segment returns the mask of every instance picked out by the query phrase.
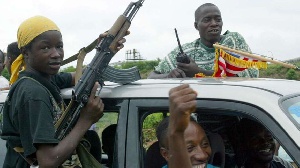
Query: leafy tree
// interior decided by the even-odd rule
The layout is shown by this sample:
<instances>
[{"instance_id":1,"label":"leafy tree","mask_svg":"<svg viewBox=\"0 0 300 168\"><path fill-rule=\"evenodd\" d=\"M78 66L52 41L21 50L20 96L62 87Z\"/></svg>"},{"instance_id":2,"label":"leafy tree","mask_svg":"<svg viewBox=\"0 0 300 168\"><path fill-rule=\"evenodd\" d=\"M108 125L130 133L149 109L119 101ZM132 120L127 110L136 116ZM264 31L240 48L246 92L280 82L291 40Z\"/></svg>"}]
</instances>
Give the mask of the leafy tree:
<instances>
[{"instance_id":1,"label":"leafy tree","mask_svg":"<svg viewBox=\"0 0 300 168\"><path fill-rule=\"evenodd\" d=\"M297 70L287 68L280 65L273 64L269 64L267 69L261 69L260 71L260 75L258 75L262 78L270 78L283 79L287 79L300 80L300 71L295 71ZM298 65L300 63L295 63L295 65Z\"/></svg>"},{"instance_id":2,"label":"leafy tree","mask_svg":"<svg viewBox=\"0 0 300 168\"><path fill-rule=\"evenodd\" d=\"M142 61L129 61L123 62L119 65L115 65L114 68L121 69L126 69L134 67L137 67L139 70L141 77L142 78L147 78L148 74L152 71L153 71L155 66L157 66L160 61L159 57L157 60L152 60L146 61L148 60ZM60 71L65 72L75 72L76 70L76 68L72 66L68 66L70 67L67 67Z\"/></svg>"},{"instance_id":3,"label":"leafy tree","mask_svg":"<svg viewBox=\"0 0 300 168\"><path fill-rule=\"evenodd\" d=\"M300 77L297 76L299 76L294 69L289 69L287 73L286 74L286 78L292 80L296 80Z\"/></svg>"},{"instance_id":4,"label":"leafy tree","mask_svg":"<svg viewBox=\"0 0 300 168\"><path fill-rule=\"evenodd\" d=\"M129 61L121 63L121 65L119 66L115 66L115 68L124 69L132 68L132 67L136 66L139 70L141 77L142 78L147 78L148 74L152 71L153 71L155 66L157 66L160 60L158 58L157 60L141 61L130 61L129 63Z\"/></svg>"},{"instance_id":5,"label":"leafy tree","mask_svg":"<svg viewBox=\"0 0 300 168\"><path fill-rule=\"evenodd\" d=\"M70 67L67 67L60 71L65 72L75 72L76 70L76 68L72 66L68 66Z\"/></svg>"},{"instance_id":6,"label":"leafy tree","mask_svg":"<svg viewBox=\"0 0 300 168\"><path fill-rule=\"evenodd\" d=\"M154 113L149 115L148 115L143 122L143 126L142 130L143 134L143 146L147 149L153 142L157 140L156 135L156 128L161 120L163 119L163 113Z\"/></svg>"}]
</instances>

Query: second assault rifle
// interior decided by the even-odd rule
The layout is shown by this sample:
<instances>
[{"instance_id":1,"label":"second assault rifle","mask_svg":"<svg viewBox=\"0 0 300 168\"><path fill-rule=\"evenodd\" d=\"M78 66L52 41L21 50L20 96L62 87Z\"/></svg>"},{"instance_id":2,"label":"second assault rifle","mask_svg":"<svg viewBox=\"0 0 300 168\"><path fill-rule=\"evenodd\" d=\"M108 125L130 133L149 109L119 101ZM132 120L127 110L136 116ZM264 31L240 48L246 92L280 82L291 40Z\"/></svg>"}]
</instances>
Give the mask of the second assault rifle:
<instances>
[{"instance_id":1,"label":"second assault rifle","mask_svg":"<svg viewBox=\"0 0 300 168\"><path fill-rule=\"evenodd\" d=\"M180 40L179 40L176 28L175 27L175 32L178 44L178 45L180 52L178 53L176 58L177 62L189 64L190 62L190 60L188 56L183 52L180 42Z\"/></svg>"},{"instance_id":2,"label":"second assault rifle","mask_svg":"<svg viewBox=\"0 0 300 168\"><path fill-rule=\"evenodd\" d=\"M130 3L124 13L120 15L113 25L108 31L108 35L101 40L96 47L96 53L94 57L82 75L78 82L75 86L72 94L72 98L66 110L62 115L59 120L55 125L56 130L55 134L55 138L59 140L63 139L70 131L75 125L77 121L80 114L81 109L84 107L88 100L92 89L96 81L102 78L102 76L112 58L117 52L118 41L126 35L126 33L130 26L132 20L144 1L145 0L138 0L140 1ZM101 91L102 85L101 85L102 81L99 82L101 86L100 91Z\"/></svg>"}]
</instances>

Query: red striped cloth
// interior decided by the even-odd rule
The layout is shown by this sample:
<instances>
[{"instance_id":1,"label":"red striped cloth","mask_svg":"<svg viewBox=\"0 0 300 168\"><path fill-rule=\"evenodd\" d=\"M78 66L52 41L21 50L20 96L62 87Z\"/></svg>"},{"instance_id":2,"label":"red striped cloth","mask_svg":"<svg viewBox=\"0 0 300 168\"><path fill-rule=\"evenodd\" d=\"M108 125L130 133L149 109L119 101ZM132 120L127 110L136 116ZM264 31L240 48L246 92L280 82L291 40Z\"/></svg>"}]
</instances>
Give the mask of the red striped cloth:
<instances>
[{"instance_id":1,"label":"red striped cloth","mask_svg":"<svg viewBox=\"0 0 300 168\"><path fill-rule=\"evenodd\" d=\"M240 54L229 51L224 51L226 50L216 48L216 55L214 71L215 70L213 77L226 77L224 76L230 77L235 76L240 72L248 68L256 68L258 69L267 67L267 63L264 61L256 60Z\"/></svg>"}]
</instances>

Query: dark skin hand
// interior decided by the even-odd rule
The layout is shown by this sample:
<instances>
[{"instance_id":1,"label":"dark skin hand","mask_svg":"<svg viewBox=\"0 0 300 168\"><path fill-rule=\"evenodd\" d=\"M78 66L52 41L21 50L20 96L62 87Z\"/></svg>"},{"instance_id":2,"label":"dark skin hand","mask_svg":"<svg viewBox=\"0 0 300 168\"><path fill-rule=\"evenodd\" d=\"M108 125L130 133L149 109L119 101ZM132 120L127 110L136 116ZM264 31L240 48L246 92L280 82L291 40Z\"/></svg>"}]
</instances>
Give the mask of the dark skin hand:
<instances>
[{"instance_id":1,"label":"dark skin hand","mask_svg":"<svg viewBox=\"0 0 300 168\"><path fill-rule=\"evenodd\" d=\"M185 78L186 76L183 70L176 68L174 69L169 73L163 74L162 74L158 72L154 71L153 71L149 74L148 79L156 79L171 78Z\"/></svg>"},{"instance_id":2,"label":"dark skin hand","mask_svg":"<svg viewBox=\"0 0 300 168\"><path fill-rule=\"evenodd\" d=\"M123 42L124 44L126 41L126 40L124 37L118 41L119 46L117 48L118 51L122 49L124 46ZM102 37L106 37L108 34L109 33L105 32L101 34L100 34L98 39L98 43L104 38ZM130 33L129 29L128 31L127 29L125 36L129 35Z\"/></svg>"},{"instance_id":3,"label":"dark skin hand","mask_svg":"<svg viewBox=\"0 0 300 168\"><path fill-rule=\"evenodd\" d=\"M57 144L37 144L37 148L36 155L40 167L57 167L63 163L74 151L84 135L86 131L90 128L92 124L96 122L102 117L103 113L104 105L100 97L95 97L96 90L100 83L96 82L92 90L90 95L89 100L86 106L84 106L80 113L80 116L75 126L69 134L62 140Z\"/></svg>"},{"instance_id":4,"label":"dark skin hand","mask_svg":"<svg viewBox=\"0 0 300 168\"><path fill-rule=\"evenodd\" d=\"M186 76L185 72L182 70L178 68L176 68L172 70L167 76L167 78L185 78Z\"/></svg>"},{"instance_id":5,"label":"dark skin hand","mask_svg":"<svg viewBox=\"0 0 300 168\"><path fill-rule=\"evenodd\" d=\"M190 114L195 111L197 102L196 103L197 92L190 88L188 84L184 84L170 90L169 95L169 101L170 121L168 131L169 154L168 167L171 168L179 168L186 167L184 168L192 167L191 163L186 146L184 138L184 132L187 128L189 124L190 120Z\"/></svg>"},{"instance_id":6,"label":"dark skin hand","mask_svg":"<svg viewBox=\"0 0 300 168\"><path fill-rule=\"evenodd\" d=\"M174 88L172 88L169 92L169 107L170 115L169 132L170 134L179 133L184 133L185 129L187 128L190 121L190 117L191 113L195 111L197 102L196 101L197 93L187 84L183 84L179 86Z\"/></svg>"},{"instance_id":7,"label":"dark skin hand","mask_svg":"<svg viewBox=\"0 0 300 168\"><path fill-rule=\"evenodd\" d=\"M187 78L188 77L195 77L195 74L200 73L202 73L207 76L211 76L213 75L213 71L204 70L204 69L198 67L198 66L193 59L190 58L190 62L189 64L177 62L177 68L183 70Z\"/></svg>"}]
</instances>

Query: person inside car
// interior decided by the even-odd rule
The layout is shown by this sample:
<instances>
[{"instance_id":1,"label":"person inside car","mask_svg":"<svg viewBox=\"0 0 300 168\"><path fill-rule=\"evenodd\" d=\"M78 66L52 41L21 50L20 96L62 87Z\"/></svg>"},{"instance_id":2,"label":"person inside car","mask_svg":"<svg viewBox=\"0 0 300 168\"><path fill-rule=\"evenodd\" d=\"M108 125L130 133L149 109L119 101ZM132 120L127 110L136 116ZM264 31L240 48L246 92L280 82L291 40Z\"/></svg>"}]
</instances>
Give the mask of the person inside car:
<instances>
[{"instance_id":1,"label":"person inside car","mask_svg":"<svg viewBox=\"0 0 300 168\"><path fill-rule=\"evenodd\" d=\"M170 104L169 107L170 117L167 117L161 121L157 128L157 137L159 142L161 155L165 158L168 163L164 168L168 167L171 168L180 168L184 167L187 168L191 167L196 168L213 168L213 165L208 164L209 159L211 155L211 149L209 141L204 130L196 121L191 118L191 113L196 109L196 103L195 99L197 95L195 91L187 84L183 84L170 90L169 95L169 100Z\"/></svg>"},{"instance_id":2,"label":"person inside car","mask_svg":"<svg viewBox=\"0 0 300 168\"><path fill-rule=\"evenodd\" d=\"M15 60L16 64L16 69L20 69L22 65L26 69L15 75L17 81L12 86L9 93L10 99L5 102L3 113L3 131L0 137L7 141L7 152L5 158L3 167L26 167L39 165L41 167L58 167L65 163L69 166L75 162L69 161L70 155L73 158L74 151L88 129L103 116L104 105L100 97L95 95L99 83L95 83L88 100L87 105L82 108L77 122L69 134L60 141L55 138L55 129L54 125L58 120L64 107L64 103L60 95L60 91L57 85L50 80L51 75L57 74L64 56L62 34L56 24L51 20L43 16L34 16L24 21L18 28L18 45L21 51L21 55ZM70 74L66 76L66 82L69 87L73 81ZM123 48L124 38L119 41L119 49ZM82 164L75 163L79 166Z\"/></svg>"},{"instance_id":3,"label":"person inside car","mask_svg":"<svg viewBox=\"0 0 300 168\"><path fill-rule=\"evenodd\" d=\"M235 32L226 31L223 35L221 35L223 24L221 13L219 9L215 4L209 3L205 3L198 7L195 12L195 18L194 25L195 29L199 32L200 38L197 38L195 41L188 43L182 45L182 49L185 54L189 57L191 63L185 63L177 62L176 57L180 51L178 46L172 51L164 58L160 62L157 67L155 67L154 71L149 74L148 78L174 78L195 77L195 74L201 73L205 76L209 76L213 75L214 71L215 50L213 44L217 42L222 45L235 49L241 50L247 52L251 52L250 48L243 37L239 33ZM238 74L239 77L258 77L258 69L249 69L243 71Z\"/></svg>"},{"instance_id":4,"label":"person inside car","mask_svg":"<svg viewBox=\"0 0 300 168\"><path fill-rule=\"evenodd\" d=\"M207 138L205 133L203 129L196 121L191 118L189 126L187 128L184 133L185 143L192 165L195 167L199 166L200 168L203 167L207 166L209 168L213 166L208 164L207 163L211 155L211 151L208 138ZM167 130L169 123L169 117L167 117L162 120L157 128L157 136L160 148L161 155L164 157L167 162L169 162L170 154L169 154ZM162 168L167 168L168 166L166 165ZM198 143L201 146L197 146Z\"/></svg>"},{"instance_id":5,"label":"person inside car","mask_svg":"<svg viewBox=\"0 0 300 168\"><path fill-rule=\"evenodd\" d=\"M117 124L112 124L105 128L102 133L102 146L103 152L105 152L106 153L108 157L108 161L106 165L103 166L111 168L112 167L114 151L115 137L117 126Z\"/></svg>"},{"instance_id":6,"label":"person inside car","mask_svg":"<svg viewBox=\"0 0 300 168\"><path fill-rule=\"evenodd\" d=\"M275 155L276 146L275 141L271 133L264 126L259 123L249 119L244 118L240 120L239 127L240 138L242 146L241 149L241 153L239 153L240 157L243 161L242 167L245 168L293 168L293 166L288 162Z\"/></svg>"}]
</instances>

